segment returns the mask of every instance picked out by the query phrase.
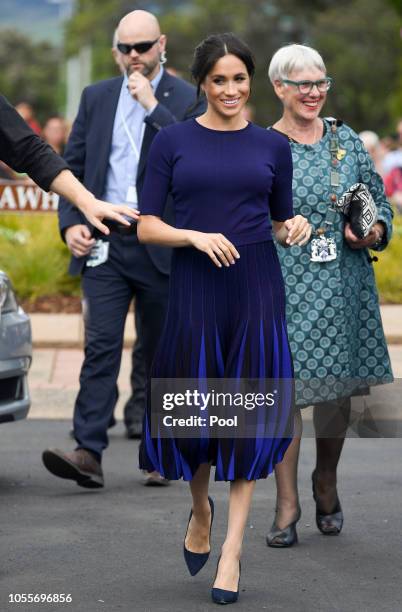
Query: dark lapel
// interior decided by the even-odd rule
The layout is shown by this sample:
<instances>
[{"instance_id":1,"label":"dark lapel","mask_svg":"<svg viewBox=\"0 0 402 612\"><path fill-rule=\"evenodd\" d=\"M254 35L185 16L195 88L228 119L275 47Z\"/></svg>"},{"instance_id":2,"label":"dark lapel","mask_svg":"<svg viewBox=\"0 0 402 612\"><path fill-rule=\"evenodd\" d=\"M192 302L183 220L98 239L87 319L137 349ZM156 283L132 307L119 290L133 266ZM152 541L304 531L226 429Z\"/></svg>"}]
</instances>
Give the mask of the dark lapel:
<instances>
[{"instance_id":1,"label":"dark lapel","mask_svg":"<svg viewBox=\"0 0 402 612\"><path fill-rule=\"evenodd\" d=\"M105 183L107 170L110 154L110 150L112 139L114 122L123 79L123 77L117 77L109 82L104 90L104 94L100 99L98 105L97 120L95 123L96 129L98 129L101 136L97 141L99 144L99 149L93 153L98 161L97 166L97 177L96 184L100 186L102 191Z\"/></svg>"},{"instance_id":2,"label":"dark lapel","mask_svg":"<svg viewBox=\"0 0 402 612\"><path fill-rule=\"evenodd\" d=\"M170 107L170 98L174 84L175 79L165 71L158 86L155 93L156 99L169 109ZM150 146L156 130L148 124L147 125L144 134L137 174L137 185L140 176L144 172Z\"/></svg>"}]
</instances>

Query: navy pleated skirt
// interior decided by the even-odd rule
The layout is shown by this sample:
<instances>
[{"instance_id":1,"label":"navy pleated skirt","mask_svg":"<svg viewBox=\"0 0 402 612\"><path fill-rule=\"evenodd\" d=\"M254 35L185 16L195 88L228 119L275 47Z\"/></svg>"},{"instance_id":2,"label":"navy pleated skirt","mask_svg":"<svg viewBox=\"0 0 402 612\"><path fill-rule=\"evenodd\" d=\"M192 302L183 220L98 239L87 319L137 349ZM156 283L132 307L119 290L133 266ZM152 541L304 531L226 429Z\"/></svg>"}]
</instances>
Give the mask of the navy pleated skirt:
<instances>
[{"instance_id":1,"label":"navy pleated skirt","mask_svg":"<svg viewBox=\"0 0 402 612\"><path fill-rule=\"evenodd\" d=\"M241 257L233 266L217 268L206 254L192 248L176 248L173 255L168 312L164 330L155 355L150 378L238 378L281 379L287 381L288 388L278 404L274 418L275 426L269 437L258 435L245 438L214 438L202 435L196 438L151 437L151 394L148 395L140 454L140 467L149 471L157 470L166 478L191 480L200 464L211 462L216 467L215 480L231 481L240 478L251 480L267 477L282 459L292 439L289 429L293 406L293 365L287 336L285 316L285 294L283 280L275 246L271 240L237 247Z\"/></svg>"}]
</instances>

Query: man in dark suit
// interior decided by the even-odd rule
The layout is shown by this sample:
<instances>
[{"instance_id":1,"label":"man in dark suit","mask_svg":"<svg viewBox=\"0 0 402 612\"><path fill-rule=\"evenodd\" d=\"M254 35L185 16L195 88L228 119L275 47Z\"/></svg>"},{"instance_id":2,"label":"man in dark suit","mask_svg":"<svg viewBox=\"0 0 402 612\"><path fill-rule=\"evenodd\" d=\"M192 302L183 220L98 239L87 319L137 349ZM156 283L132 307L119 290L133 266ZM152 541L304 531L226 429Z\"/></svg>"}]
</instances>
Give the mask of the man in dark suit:
<instances>
[{"instance_id":1,"label":"man in dark suit","mask_svg":"<svg viewBox=\"0 0 402 612\"><path fill-rule=\"evenodd\" d=\"M74 433L78 448L68 454L53 448L42 453L45 466L53 475L74 480L81 486L89 488L103 487L102 453L108 444L107 428L111 421L117 397L117 378L120 366L125 321L131 299L135 296L137 313L141 323L141 337L145 366L149 370L164 321L167 301L171 251L165 248L139 244L134 223L131 232L119 228L106 239L93 232L84 219L67 201L61 200L59 210L60 230L73 255L69 272L82 274L85 332L85 356L80 376L80 388L76 401L74 415ZM156 133L166 125L200 114L202 107L197 108L195 88L184 81L168 74L162 66L165 60L166 37L161 35L157 19L148 12L137 10L125 16L118 25L118 47L126 75L91 85L83 91L79 109L65 153L65 158L74 173L95 195L113 203L126 203L134 209L141 209L141 193L149 148ZM146 485L166 482L157 473L146 474ZM172 209L168 201L164 217L169 224L173 222Z\"/></svg>"}]
</instances>

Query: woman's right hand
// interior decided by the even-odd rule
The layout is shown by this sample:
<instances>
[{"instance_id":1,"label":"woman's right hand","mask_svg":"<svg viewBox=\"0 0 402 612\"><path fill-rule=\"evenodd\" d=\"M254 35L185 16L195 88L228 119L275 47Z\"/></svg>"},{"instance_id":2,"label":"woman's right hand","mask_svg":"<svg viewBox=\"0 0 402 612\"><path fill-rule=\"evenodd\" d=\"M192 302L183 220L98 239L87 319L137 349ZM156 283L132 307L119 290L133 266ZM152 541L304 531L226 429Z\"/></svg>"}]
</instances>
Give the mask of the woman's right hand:
<instances>
[{"instance_id":1,"label":"woman's right hand","mask_svg":"<svg viewBox=\"0 0 402 612\"><path fill-rule=\"evenodd\" d=\"M217 267L222 267L222 263L226 266L228 266L235 263L235 259L240 258L240 255L233 244L222 234L218 233L207 233L191 230L188 232L190 245L207 254L212 260Z\"/></svg>"}]
</instances>

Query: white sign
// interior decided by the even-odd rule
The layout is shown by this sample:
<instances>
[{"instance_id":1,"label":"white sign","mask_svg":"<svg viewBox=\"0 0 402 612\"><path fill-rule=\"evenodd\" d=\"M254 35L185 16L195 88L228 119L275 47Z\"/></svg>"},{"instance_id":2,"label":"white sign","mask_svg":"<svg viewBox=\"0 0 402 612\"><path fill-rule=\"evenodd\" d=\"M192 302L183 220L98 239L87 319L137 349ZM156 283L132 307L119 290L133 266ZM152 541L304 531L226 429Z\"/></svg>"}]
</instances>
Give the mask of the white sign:
<instances>
[{"instance_id":1,"label":"white sign","mask_svg":"<svg viewBox=\"0 0 402 612\"><path fill-rule=\"evenodd\" d=\"M57 212L58 208L59 196L52 192L46 192L40 189L37 185L20 181L0 180L0 212Z\"/></svg>"}]
</instances>

